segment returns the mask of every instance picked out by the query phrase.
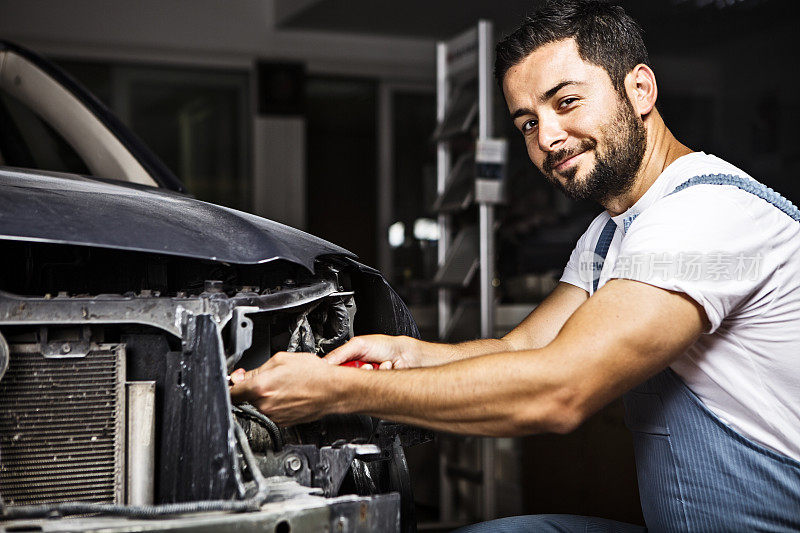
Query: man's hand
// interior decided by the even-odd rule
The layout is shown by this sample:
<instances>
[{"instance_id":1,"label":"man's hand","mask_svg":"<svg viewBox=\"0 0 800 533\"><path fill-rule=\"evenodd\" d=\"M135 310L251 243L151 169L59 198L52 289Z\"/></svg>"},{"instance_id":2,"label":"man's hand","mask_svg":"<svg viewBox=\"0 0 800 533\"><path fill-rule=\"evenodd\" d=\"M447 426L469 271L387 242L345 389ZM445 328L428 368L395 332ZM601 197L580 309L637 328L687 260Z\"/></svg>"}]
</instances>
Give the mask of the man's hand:
<instances>
[{"instance_id":1,"label":"man's hand","mask_svg":"<svg viewBox=\"0 0 800 533\"><path fill-rule=\"evenodd\" d=\"M437 366L464 359L495 353L523 350L543 347L553 340L571 315L589 296L583 289L561 282L555 289L520 325L502 339L482 339L456 344L446 344L426 342L406 336L370 335L356 337L326 356L325 360L335 365L357 360L372 364L380 369L402 369Z\"/></svg>"},{"instance_id":2,"label":"man's hand","mask_svg":"<svg viewBox=\"0 0 800 533\"><path fill-rule=\"evenodd\" d=\"M332 351L325 356L324 360L333 365L339 365L350 361L357 360L372 364L379 369L408 368L423 366L420 342L416 339L404 336L372 335L355 337L342 346Z\"/></svg>"},{"instance_id":3,"label":"man's hand","mask_svg":"<svg viewBox=\"0 0 800 533\"><path fill-rule=\"evenodd\" d=\"M232 400L236 403L246 401L268 416L279 425L290 425L315 420L327 414L335 412L339 396L337 372L361 372L362 370L334 367L313 354L281 352L276 354L260 367L248 372L239 369L230 374L233 385L230 390Z\"/></svg>"},{"instance_id":4,"label":"man's hand","mask_svg":"<svg viewBox=\"0 0 800 533\"><path fill-rule=\"evenodd\" d=\"M330 413L359 413L448 432L496 436L512 436L543 432L569 432L603 405L668 366L691 346L708 326L703 307L684 294L665 290L641 282L616 279L610 281L575 311L552 342L539 349L510 351L455 359L450 363L424 368L411 368L388 371L367 371L337 366L310 354L279 353L258 369L243 375L234 371L232 393L234 401L247 401L282 425L313 420ZM346 354L342 360L403 361L414 365L414 358L405 359L406 351L389 349L368 356L363 347ZM423 361L429 364L428 346L441 346L417 341L423 348ZM502 347L506 341L497 341L492 346Z\"/></svg>"}]
</instances>

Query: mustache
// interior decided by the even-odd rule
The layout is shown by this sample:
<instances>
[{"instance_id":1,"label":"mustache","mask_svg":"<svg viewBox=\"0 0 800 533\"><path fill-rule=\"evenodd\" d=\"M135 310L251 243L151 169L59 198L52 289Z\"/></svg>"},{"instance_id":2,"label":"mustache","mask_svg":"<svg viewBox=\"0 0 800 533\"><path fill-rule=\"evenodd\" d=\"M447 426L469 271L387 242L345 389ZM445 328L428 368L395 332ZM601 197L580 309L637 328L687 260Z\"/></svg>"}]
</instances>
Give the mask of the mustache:
<instances>
[{"instance_id":1,"label":"mustache","mask_svg":"<svg viewBox=\"0 0 800 533\"><path fill-rule=\"evenodd\" d=\"M545 158L542 165L544 171L548 174L552 174L554 167L573 156L596 147L596 141L591 139L585 139L579 146L571 148L564 148L555 152L548 153Z\"/></svg>"}]
</instances>

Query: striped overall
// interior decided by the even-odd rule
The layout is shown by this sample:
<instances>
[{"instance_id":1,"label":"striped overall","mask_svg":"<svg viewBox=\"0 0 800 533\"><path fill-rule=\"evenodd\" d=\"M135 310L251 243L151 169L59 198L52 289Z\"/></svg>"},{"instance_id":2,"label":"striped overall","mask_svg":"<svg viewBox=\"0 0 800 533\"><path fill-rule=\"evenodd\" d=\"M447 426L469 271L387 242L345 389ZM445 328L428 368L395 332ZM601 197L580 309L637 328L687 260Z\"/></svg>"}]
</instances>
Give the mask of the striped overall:
<instances>
[{"instance_id":1,"label":"striped overall","mask_svg":"<svg viewBox=\"0 0 800 533\"><path fill-rule=\"evenodd\" d=\"M800 462L751 441L728 426L709 410L672 370L668 368L623 395L626 412L625 421L633 435L642 511L649 531L800 531ZM565 515L531 515L506 518L467 527L464 532L494 531L499 532L543 531L617 532L642 531L641 527L603 519ZM762 198L800 223L800 211L786 199L760 183L731 175L706 175L692 178L675 189L670 195L695 185L724 185L733 186ZM616 229L616 223L610 219L598 239L595 251L600 260L595 262L594 291L598 289L599 275Z\"/></svg>"}]
</instances>

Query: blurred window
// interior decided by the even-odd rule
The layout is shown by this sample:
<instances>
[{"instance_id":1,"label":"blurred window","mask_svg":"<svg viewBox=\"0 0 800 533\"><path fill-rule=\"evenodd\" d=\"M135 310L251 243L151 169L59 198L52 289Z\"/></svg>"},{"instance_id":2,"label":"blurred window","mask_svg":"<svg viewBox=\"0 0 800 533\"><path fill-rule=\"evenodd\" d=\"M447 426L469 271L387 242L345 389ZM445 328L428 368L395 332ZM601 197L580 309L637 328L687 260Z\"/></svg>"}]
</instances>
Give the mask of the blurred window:
<instances>
[{"instance_id":1,"label":"blurred window","mask_svg":"<svg viewBox=\"0 0 800 533\"><path fill-rule=\"evenodd\" d=\"M435 303L436 291L429 285L437 270L437 242L430 239L430 228L425 232L425 223L418 221L434 218L436 214L431 209L436 197L436 155L435 144L431 142L431 136L436 126L436 97L432 91L409 91L398 89L392 95L393 182L392 187L392 220L402 223L409 234L404 236L402 245L392 249L391 260L392 284L407 302L415 306Z\"/></svg>"},{"instance_id":2,"label":"blurred window","mask_svg":"<svg viewBox=\"0 0 800 533\"><path fill-rule=\"evenodd\" d=\"M244 71L66 61L57 63L106 104L167 166L183 183L191 194L199 199L247 211L251 210L249 169L250 143L249 74Z\"/></svg>"},{"instance_id":3,"label":"blurred window","mask_svg":"<svg viewBox=\"0 0 800 533\"><path fill-rule=\"evenodd\" d=\"M0 90L0 122L3 126L0 130L0 164L31 169L84 174L90 173L85 163L63 137L37 115L27 106L12 96Z\"/></svg>"},{"instance_id":4,"label":"blurred window","mask_svg":"<svg viewBox=\"0 0 800 533\"><path fill-rule=\"evenodd\" d=\"M357 254L364 264L376 264L377 230L376 180L377 168L376 115L377 104L376 84L369 79L309 76L306 86L306 132L308 232L336 243Z\"/></svg>"}]
</instances>

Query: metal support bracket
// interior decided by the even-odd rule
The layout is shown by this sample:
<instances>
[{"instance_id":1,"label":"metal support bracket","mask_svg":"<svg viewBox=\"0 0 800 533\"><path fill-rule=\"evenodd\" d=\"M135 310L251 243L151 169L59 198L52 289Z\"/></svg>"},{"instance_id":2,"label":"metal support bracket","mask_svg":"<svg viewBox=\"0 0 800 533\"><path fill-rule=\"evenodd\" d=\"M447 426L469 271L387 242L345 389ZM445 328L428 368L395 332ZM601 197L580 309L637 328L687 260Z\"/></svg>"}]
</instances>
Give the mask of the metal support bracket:
<instances>
[{"instance_id":1,"label":"metal support bracket","mask_svg":"<svg viewBox=\"0 0 800 533\"><path fill-rule=\"evenodd\" d=\"M226 363L228 371L231 371L241 358L244 352L251 347L253 335L253 321L245 315L247 314L260 311L258 307L243 306L233 308L230 326L230 344L229 353L226 354Z\"/></svg>"},{"instance_id":2,"label":"metal support bracket","mask_svg":"<svg viewBox=\"0 0 800 533\"><path fill-rule=\"evenodd\" d=\"M262 471L265 476L288 476L305 486L321 488L325 497L333 497L338 492L354 458L360 458L366 460L378 458L381 454L380 448L373 444L345 444L340 446L327 446L319 448L314 445L288 445L280 452L263 457L259 460Z\"/></svg>"},{"instance_id":3,"label":"metal support bracket","mask_svg":"<svg viewBox=\"0 0 800 533\"><path fill-rule=\"evenodd\" d=\"M83 326L81 329L81 338L76 340L64 340L48 341L48 327L39 327L38 334L39 348L43 356L49 358L79 358L87 356L94 347L91 341L91 330L89 326Z\"/></svg>"}]
</instances>

